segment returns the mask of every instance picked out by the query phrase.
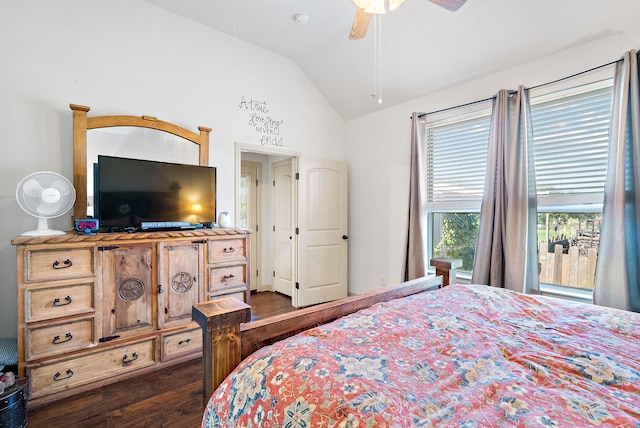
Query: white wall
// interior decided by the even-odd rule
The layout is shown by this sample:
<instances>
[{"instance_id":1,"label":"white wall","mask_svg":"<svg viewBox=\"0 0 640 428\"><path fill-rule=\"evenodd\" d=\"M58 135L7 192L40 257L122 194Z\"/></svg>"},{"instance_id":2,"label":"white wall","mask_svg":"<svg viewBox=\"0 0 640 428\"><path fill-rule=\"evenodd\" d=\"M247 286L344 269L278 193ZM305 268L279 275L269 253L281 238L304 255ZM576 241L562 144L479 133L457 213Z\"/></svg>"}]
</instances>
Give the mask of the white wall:
<instances>
[{"instance_id":1,"label":"white wall","mask_svg":"<svg viewBox=\"0 0 640 428\"><path fill-rule=\"evenodd\" d=\"M344 159L344 122L298 67L289 60L204 27L137 0L86 1L82 0L25 0L0 2L0 138L2 179L0 185L0 337L16 337L17 331L15 250L9 241L22 232L36 228L36 220L23 212L15 201L16 184L27 174L40 170L52 170L72 179L72 114L68 103L91 106L90 115L130 114L155 116L197 132L197 126L212 127L210 163L218 168L218 206L234 212L235 142L260 145L260 136L248 122L250 111L239 108L242 98L267 102L268 116L282 122L279 134L286 149L321 157ZM51 223L56 228L71 228L70 213Z\"/></svg>"},{"instance_id":2,"label":"white wall","mask_svg":"<svg viewBox=\"0 0 640 428\"><path fill-rule=\"evenodd\" d=\"M398 284L402 279L408 210L408 187L410 160L410 117L412 112L430 112L491 97L501 89L516 89L519 84L530 87L546 83L617 60L628 50L640 47L640 25L635 34L614 34L532 62L454 87L372 114L348 121L346 134L347 146L347 157L350 169L349 275L350 293L357 294L380 287L384 279L388 285ZM459 155L465 156L462 148Z\"/></svg>"}]
</instances>

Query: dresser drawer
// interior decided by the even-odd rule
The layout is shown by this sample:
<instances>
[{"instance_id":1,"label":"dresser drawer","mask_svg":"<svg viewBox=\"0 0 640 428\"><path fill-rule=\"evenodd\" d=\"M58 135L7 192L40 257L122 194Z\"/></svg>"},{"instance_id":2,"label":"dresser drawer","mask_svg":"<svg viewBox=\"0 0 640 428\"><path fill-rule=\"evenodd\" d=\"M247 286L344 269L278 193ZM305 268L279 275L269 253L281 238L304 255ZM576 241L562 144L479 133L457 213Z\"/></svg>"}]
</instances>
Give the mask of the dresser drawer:
<instances>
[{"instance_id":1,"label":"dresser drawer","mask_svg":"<svg viewBox=\"0 0 640 428\"><path fill-rule=\"evenodd\" d=\"M26 289L25 306L25 311L26 321L29 322L49 319L88 312L95 311L94 292L94 288L92 283L79 284L66 286Z\"/></svg>"},{"instance_id":2,"label":"dresser drawer","mask_svg":"<svg viewBox=\"0 0 640 428\"><path fill-rule=\"evenodd\" d=\"M31 398L37 398L49 394L73 388L82 385L156 364L154 356L155 354L156 338L115 347L74 358L43 365L29 369L29 376L31 380Z\"/></svg>"},{"instance_id":3,"label":"dresser drawer","mask_svg":"<svg viewBox=\"0 0 640 428\"><path fill-rule=\"evenodd\" d=\"M209 263L217 263L229 261L242 261L246 260L245 245L244 239L226 239L224 240L210 240L208 246L208 259Z\"/></svg>"},{"instance_id":4,"label":"dresser drawer","mask_svg":"<svg viewBox=\"0 0 640 428\"><path fill-rule=\"evenodd\" d=\"M26 277L27 281L43 281L90 276L94 274L94 247L84 247L82 248L72 248L27 250L26 255Z\"/></svg>"},{"instance_id":5,"label":"dresser drawer","mask_svg":"<svg viewBox=\"0 0 640 428\"><path fill-rule=\"evenodd\" d=\"M202 347L202 331L199 327L193 329L170 333L162 336L162 360L166 360L178 357L184 355L201 351Z\"/></svg>"},{"instance_id":6,"label":"dresser drawer","mask_svg":"<svg viewBox=\"0 0 640 428\"><path fill-rule=\"evenodd\" d=\"M51 325L35 328L27 327L26 332L27 336L26 355L28 361L49 356L58 355L67 352L87 348L95 343L94 336L94 319L90 318L62 324Z\"/></svg>"},{"instance_id":7,"label":"dresser drawer","mask_svg":"<svg viewBox=\"0 0 640 428\"><path fill-rule=\"evenodd\" d=\"M246 265L237 265L235 266L229 266L213 268L209 268L209 291L213 291L226 288L233 288L239 286L246 286L245 275L246 269Z\"/></svg>"},{"instance_id":8,"label":"dresser drawer","mask_svg":"<svg viewBox=\"0 0 640 428\"><path fill-rule=\"evenodd\" d=\"M240 301L248 304L250 303L246 300L247 298L246 288L239 287L235 289L225 290L219 290L212 293L207 296L207 300L214 300L222 298L231 297L235 298Z\"/></svg>"}]
</instances>

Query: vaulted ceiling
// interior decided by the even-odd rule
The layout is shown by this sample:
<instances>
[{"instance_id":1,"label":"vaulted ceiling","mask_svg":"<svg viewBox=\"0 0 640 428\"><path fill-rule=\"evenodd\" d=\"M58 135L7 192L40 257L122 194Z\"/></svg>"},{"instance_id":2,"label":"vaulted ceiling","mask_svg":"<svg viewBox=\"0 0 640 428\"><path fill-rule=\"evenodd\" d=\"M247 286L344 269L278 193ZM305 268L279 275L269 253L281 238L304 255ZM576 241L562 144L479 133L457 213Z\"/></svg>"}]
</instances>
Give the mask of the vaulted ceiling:
<instances>
[{"instance_id":1,"label":"vaulted ceiling","mask_svg":"<svg viewBox=\"0 0 640 428\"><path fill-rule=\"evenodd\" d=\"M574 46L605 37L617 37L620 41L620 56L628 49L640 47L640 0L469 0L456 12L452 13L426 0L407 0L397 9L382 16L381 33L381 105L374 98L374 40L372 26L366 38L350 41L348 37L357 7L352 0L144 0L149 3L289 58L297 63L345 120L357 117L440 90L489 73L522 64ZM295 16L301 13L309 16L307 25L297 25Z\"/></svg>"}]
</instances>

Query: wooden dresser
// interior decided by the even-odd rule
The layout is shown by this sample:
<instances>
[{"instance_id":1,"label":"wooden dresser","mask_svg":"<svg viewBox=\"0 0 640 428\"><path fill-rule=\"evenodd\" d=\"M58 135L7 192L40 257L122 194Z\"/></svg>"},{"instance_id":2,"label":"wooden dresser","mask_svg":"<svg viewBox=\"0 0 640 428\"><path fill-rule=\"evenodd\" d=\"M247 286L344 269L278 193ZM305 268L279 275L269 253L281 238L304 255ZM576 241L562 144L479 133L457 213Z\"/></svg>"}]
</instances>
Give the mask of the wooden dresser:
<instances>
[{"instance_id":1,"label":"wooden dresser","mask_svg":"<svg viewBox=\"0 0 640 428\"><path fill-rule=\"evenodd\" d=\"M161 367L201 356L202 332L191 316L192 306L199 302L231 296L249 304L249 234L246 230L224 228L173 232L99 234L93 236L72 234L42 237L18 237L11 241L17 250L18 296L18 331L19 375L28 377L30 406L41 404Z\"/></svg>"}]
</instances>

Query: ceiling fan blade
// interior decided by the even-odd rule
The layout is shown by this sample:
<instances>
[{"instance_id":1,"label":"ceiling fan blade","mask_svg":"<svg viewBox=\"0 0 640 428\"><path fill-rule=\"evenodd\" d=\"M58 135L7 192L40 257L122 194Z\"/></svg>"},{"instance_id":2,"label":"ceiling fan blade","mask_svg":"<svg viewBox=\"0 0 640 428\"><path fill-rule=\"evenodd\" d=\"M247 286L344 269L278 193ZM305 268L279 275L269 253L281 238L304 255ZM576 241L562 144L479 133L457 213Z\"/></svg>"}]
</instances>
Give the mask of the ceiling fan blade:
<instances>
[{"instance_id":1,"label":"ceiling fan blade","mask_svg":"<svg viewBox=\"0 0 640 428\"><path fill-rule=\"evenodd\" d=\"M365 12L363 8L358 8L352 26L349 36L349 39L354 40L363 38L366 34L371 17L371 14Z\"/></svg>"},{"instance_id":2,"label":"ceiling fan blade","mask_svg":"<svg viewBox=\"0 0 640 428\"><path fill-rule=\"evenodd\" d=\"M465 4L466 0L429 0L429 1L446 9L452 12L454 12L458 10L461 6Z\"/></svg>"}]
</instances>

